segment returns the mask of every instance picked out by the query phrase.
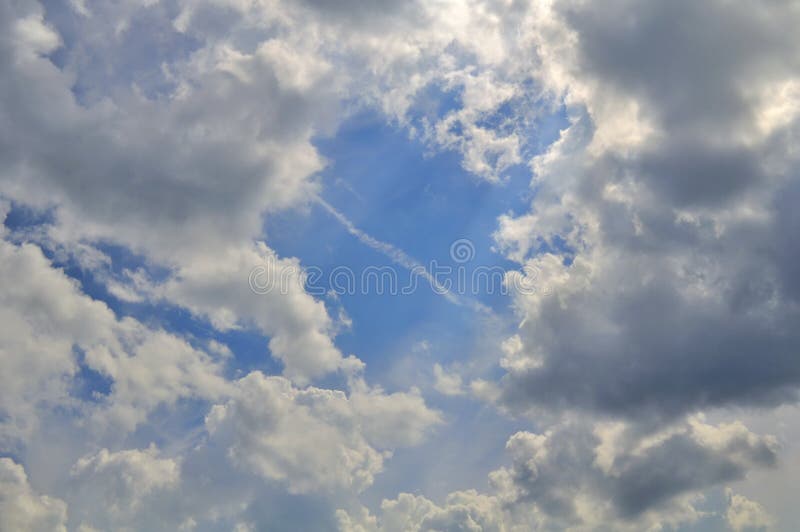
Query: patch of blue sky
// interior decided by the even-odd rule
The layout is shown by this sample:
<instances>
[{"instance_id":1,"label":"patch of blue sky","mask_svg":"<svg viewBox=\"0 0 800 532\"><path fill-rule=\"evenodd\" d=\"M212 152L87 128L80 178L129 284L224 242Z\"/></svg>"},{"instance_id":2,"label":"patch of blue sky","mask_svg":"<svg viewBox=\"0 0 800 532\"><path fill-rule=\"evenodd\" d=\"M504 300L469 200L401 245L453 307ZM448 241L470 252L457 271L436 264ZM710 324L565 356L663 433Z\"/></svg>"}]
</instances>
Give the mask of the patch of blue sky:
<instances>
[{"instance_id":1,"label":"patch of blue sky","mask_svg":"<svg viewBox=\"0 0 800 532\"><path fill-rule=\"evenodd\" d=\"M413 123L418 123L425 119L432 121L440 118L453 111L460 109L463 105L462 95L464 90L460 87L449 88L437 83L431 83L418 92L408 113L407 117Z\"/></svg>"},{"instance_id":2,"label":"patch of blue sky","mask_svg":"<svg viewBox=\"0 0 800 532\"><path fill-rule=\"evenodd\" d=\"M400 249L428 268L452 268L451 273L441 276L456 288L460 270L466 274L465 294L500 314L509 312L509 298L502 293L499 276L487 284L485 276L477 291L471 289L476 268L508 270L517 267L494 251L492 237L499 214L524 212L531 202L530 171L520 164L508 170L508 178L500 185L484 182L463 170L458 152L432 153L420 140L410 139L406 131L386 124L381 115L367 110L350 118L333 138L318 138L314 144L331 163L322 173L324 199L361 230L372 237ZM303 266L318 269L313 288L338 289L339 296L328 304L331 309L341 304L353 322L352 330L339 336L337 343L345 353L354 353L368 363L368 372L385 379L388 373L397 371L397 361L425 344L434 353L430 366L436 361L459 361L469 357L468 349L483 332L476 324L476 312L472 307L456 305L435 292L424 279L419 278L416 290L409 294L397 294L377 293L374 283L360 283L367 268L393 268L397 273L398 287L409 286L410 274L379 250L364 244L323 208L311 206L310 210L286 212L271 217L266 224L267 241L280 255L300 257ZM460 264L451 257L451 244L460 239L469 239L475 252L470 261ZM342 289L341 276L332 274L345 268L352 272L357 285L354 293ZM439 113L458 103L458 94L431 92L449 100ZM565 124L559 115L553 118L551 142Z\"/></svg>"},{"instance_id":3,"label":"patch of blue sky","mask_svg":"<svg viewBox=\"0 0 800 532\"><path fill-rule=\"evenodd\" d=\"M536 96L541 93L541 89L533 86L532 82L522 84L527 87L522 96L511 99L503 103L493 112L486 115L475 124L480 127L492 130L497 130L505 134L515 133L520 138L520 150L522 158L526 161L543 152L559 137L560 131L568 126L570 122L567 108L564 102Z\"/></svg>"},{"instance_id":4,"label":"patch of blue sky","mask_svg":"<svg viewBox=\"0 0 800 532\"><path fill-rule=\"evenodd\" d=\"M114 380L94 370L86 363L85 354L82 349L74 348L75 356L77 364L77 371L70 383L70 395L73 397L82 401L93 402L98 402L111 393L113 381Z\"/></svg>"},{"instance_id":5,"label":"patch of blue sky","mask_svg":"<svg viewBox=\"0 0 800 532\"><path fill-rule=\"evenodd\" d=\"M5 227L12 231L20 231L36 227L45 224L52 224L55 220L55 214L52 209L37 209L15 202L11 201L9 210L4 221Z\"/></svg>"}]
</instances>

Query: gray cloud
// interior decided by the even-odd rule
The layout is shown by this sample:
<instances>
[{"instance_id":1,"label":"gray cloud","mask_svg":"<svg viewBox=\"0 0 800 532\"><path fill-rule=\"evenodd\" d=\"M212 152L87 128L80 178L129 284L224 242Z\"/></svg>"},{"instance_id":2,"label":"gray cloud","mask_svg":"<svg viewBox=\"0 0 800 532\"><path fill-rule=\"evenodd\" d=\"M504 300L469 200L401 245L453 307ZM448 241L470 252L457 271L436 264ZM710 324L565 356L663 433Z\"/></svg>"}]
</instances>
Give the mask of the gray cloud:
<instances>
[{"instance_id":1,"label":"gray cloud","mask_svg":"<svg viewBox=\"0 0 800 532\"><path fill-rule=\"evenodd\" d=\"M643 113L654 115L668 130L699 131L713 135L721 127L742 126L753 119L749 90L774 76L796 71L799 66L792 29L800 15L796 6L782 1L733 5L722 1L698 2L683 0L668 3L616 0L604 5L576 2L562 2L556 7L579 38L577 67L581 75L588 74L629 96L644 101Z\"/></svg>"},{"instance_id":2,"label":"gray cloud","mask_svg":"<svg viewBox=\"0 0 800 532\"><path fill-rule=\"evenodd\" d=\"M780 91L798 80L796 33L785 29L799 19L796 6L776 2L744 7L718 2L631 3L617 2L602 6L569 2L557 5L548 22L573 39L565 46L542 40L544 65L554 61L567 74L548 79L553 88L570 93L574 123L549 153L534 160L539 189L529 217L504 219L496 239L514 257L558 236L566 240L569 252L521 257L544 269L537 282L550 284L553 297L517 297L527 357L542 363L509 372L502 382L501 402L522 412L538 405L578 408L625 416L667 418L696 410L738 404L764 405L796 400L800 376L798 310L793 277L797 261L790 235L796 218L790 205L797 177L796 154L783 139L797 128L796 100ZM771 114L776 106L788 112L777 119Z\"/></svg>"},{"instance_id":3,"label":"gray cloud","mask_svg":"<svg viewBox=\"0 0 800 532\"><path fill-rule=\"evenodd\" d=\"M691 419L685 426L658 434L636 434L632 427L623 428L613 439L604 441L604 428L589 430L587 426L566 425L540 436L521 433L512 437L507 446L513 460L513 466L494 474L494 483L501 485L509 481L515 488L514 504L532 503L549 517L576 524L581 522L580 510L576 506L582 493L610 502L614 509L611 515L625 522L640 517L644 512L672 506L680 495L696 493L715 485L743 478L749 468L775 465L776 456L775 443L768 438L758 438L740 425L711 426Z\"/></svg>"},{"instance_id":4,"label":"gray cloud","mask_svg":"<svg viewBox=\"0 0 800 532\"><path fill-rule=\"evenodd\" d=\"M394 500L384 500L377 516L340 511L340 529L347 532L366 529L387 532L410 530L478 530L491 531L514 530L657 530L695 524L701 516L695 505L699 494L714 486L741 479L750 469L775 465L777 448L773 438L756 436L740 423L711 425L698 418L691 418L653 431L644 431L634 423L593 424L585 419L574 419L562 422L542 433L520 432L511 436L505 447L512 464L492 472L489 476L493 491L485 495L472 490L450 493L441 506L420 496L402 494Z\"/></svg>"}]
</instances>

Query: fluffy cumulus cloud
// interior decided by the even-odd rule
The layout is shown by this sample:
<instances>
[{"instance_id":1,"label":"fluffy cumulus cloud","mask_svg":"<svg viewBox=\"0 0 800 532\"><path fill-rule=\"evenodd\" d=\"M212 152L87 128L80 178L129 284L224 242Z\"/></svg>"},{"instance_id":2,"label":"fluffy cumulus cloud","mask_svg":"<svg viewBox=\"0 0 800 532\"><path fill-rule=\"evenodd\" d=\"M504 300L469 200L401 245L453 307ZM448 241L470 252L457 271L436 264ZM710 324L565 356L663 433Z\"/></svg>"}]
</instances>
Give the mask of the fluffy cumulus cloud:
<instances>
[{"instance_id":1,"label":"fluffy cumulus cloud","mask_svg":"<svg viewBox=\"0 0 800 532\"><path fill-rule=\"evenodd\" d=\"M66 504L61 500L38 494L31 488L24 468L9 458L0 458L0 524L4 530L42 530L67 531L65 525L67 513Z\"/></svg>"},{"instance_id":2,"label":"fluffy cumulus cloud","mask_svg":"<svg viewBox=\"0 0 800 532\"><path fill-rule=\"evenodd\" d=\"M370 485L394 447L418 443L428 429L440 422L439 414L427 408L419 395L399 393L388 395L359 386L348 397L344 392L311 387L299 390L283 377L267 377L260 373L253 373L239 381L237 392L229 402L214 406L205 420L212 444L227 448L226 454L236 466L271 480L283 482L291 493L302 493L317 490L349 489L359 491Z\"/></svg>"},{"instance_id":3,"label":"fluffy cumulus cloud","mask_svg":"<svg viewBox=\"0 0 800 532\"><path fill-rule=\"evenodd\" d=\"M181 268L174 277L156 289L160 297L183 306L200 316L207 317L216 328L224 331L244 327L255 327L270 336L269 347L271 354L283 362L286 375L296 381L303 383L339 369L348 374L359 368L360 362L351 357L344 357L333 342L334 322L328 314L323 303L310 297L303 289L302 267L296 259L282 259L260 242L250 247L230 249L218 258L189 264ZM247 279L251 279L256 292L264 291L256 298Z\"/></svg>"},{"instance_id":4,"label":"fluffy cumulus cloud","mask_svg":"<svg viewBox=\"0 0 800 532\"><path fill-rule=\"evenodd\" d=\"M735 494L731 490L727 490L727 494L729 498L729 505L726 515L727 520L731 528L736 532L751 530L766 530L772 527L774 522L761 505L741 495Z\"/></svg>"},{"instance_id":5,"label":"fluffy cumulus cloud","mask_svg":"<svg viewBox=\"0 0 800 532\"><path fill-rule=\"evenodd\" d=\"M221 375L222 368L217 357L195 349L183 339L160 329L153 329L132 318L118 319L106 305L81 293L76 282L50 264L39 247L32 244L16 245L4 241L0 245L0 275L3 279L0 298L3 303L3 332L0 350L3 354L3 381L0 408L3 414L0 424L0 438L12 446L14 441L23 441L35 431L41 415L60 407L82 410L95 427L132 430L160 405L170 405L182 398L215 398L226 392L228 385ZM87 402L80 399L75 381L82 368L112 380L110 389Z\"/></svg>"},{"instance_id":6,"label":"fluffy cumulus cloud","mask_svg":"<svg viewBox=\"0 0 800 532\"><path fill-rule=\"evenodd\" d=\"M705 489L740 479L751 467L770 467L775 464L777 448L774 438L755 435L739 423L709 425L700 418L691 418L654 432L643 433L638 426L622 423L590 423L580 419L564 422L542 433L519 432L511 436L505 446L512 465L495 470L489 476L493 491L484 494L471 490L450 493L440 505L424 497L405 493L392 500L383 500L378 517L366 511L338 512L340 529L346 531L378 529L388 531L426 530L590 530L608 528L619 530L656 530L681 524L696 523L704 514L696 506ZM759 504L737 495L730 495L730 504L725 516L730 523L769 522Z\"/></svg>"},{"instance_id":7,"label":"fluffy cumulus cloud","mask_svg":"<svg viewBox=\"0 0 800 532\"><path fill-rule=\"evenodd\" d=\"M79 458L71 470L75 491L70 498L80 497L86 505L73 505L73 512L78 512L95 504L101 505L104 509L105 526L118 526L122 523L131 522L149 503L148 498L162 497L178 487L180 476L180 465L173 459L159 457L157 448L153 445L143 450L131 449L115 452L103 449L96 453Z\"/></svg>"},{"instance_id":8,"label":"fluffy cumulus cloud","mask_svg":"<svg viewBox=\"0 0 800 532\"><path fill-rule=\"evenodd\" d=\"M503 402L517 409L555 403L614 414L672 416L702 408L736 404L773 404L794 398L799 375L796 353L797 302L788 273L795 261L786 252L793 247L785 228L792 225L787 199L795 194L796 157L790 141L798 123L791 114L793 96L780 88L797 81L794 34L783 29L797 20L797 9L790 5L735 9L723 2L654 4L615 2L603 8L581 3L551 6L542 12L540 40L546 83L565 97L573 113L572 124L548 151L531 162L540 189L527 216L502 218L495 238L510 257L538 268L551 296L542 292L517 298L524 352L543 363L532 369L511 369L503 385ZM775 104L787 109L780 120L759 121ZM742 34L752 45L736 47Z\"/></svg>"},{"instance_id":9,"label":"fluffy cumulus cloud","mask_svg":"<svg viewBox=\"0 0 800 532\"><path fill-rule=\"evenodd\" d=\"M267 45L248 55L214 39L189 59L174 66L184 72L164 73L165 81L172 80L169 96L155 97L137 84L119 89L121 93L82 103L75 76L89 77L106 62L111 75L122 75L114 54L147 35L127 35L136 15L113 13L119 34L91 36L114 43L111 50L90 50L100 56L86 66L82 59L83 44L65 51L68 68L58 69L48 58L63 42L43 17L43 9L5 7L4 21L17 30L6 32L3 56L8 69L2 90L7 100L17 102L4 108L2 145L4 171L3 192L13 200L39 208L53 209L57 222L48 237L58 242L109 241L123 245L175 271L159 295L206 316L222 327L253 320L259 314L264 332L272 337L276 353L283 359L291 349L301 368L287 362L287 372L300 378L337 369L341 355L330 342L328 316L301 289L275 303L268 297L254 299L227 286L275 253L251 241L260 234L263 213L300 202L315 190L310 177L323 166L309 140L315 125L324 128L326 109L333 106L316 88L325 72L304 74L313 78L299 87L281 82L283 77L296 75L303 58ZM92 19L79 19L75 37L89 28L101 32ZM216 283L196 289L212 275ZM285 314L269 310L277 305L290 311Z\"/></svg>"},{"instance_id":10,"label":"fluffy cumulus cloud","mask_svg":"<svg viewBox=\"0 0 800 532\"><path fill-rule=\"evenodd\" d=\"M800 131L800 8L793 2L513 0L418 2L175 0L136 2L0 2L0 434L0 530L191 530L336 529L355 531L767 529L790 529L797 512L741 486L748 477L781 468L790 429L751 431L738 417L796 401L800 377L800 293L797 136ZM303 259L276 252L276 218L322 205L362 241L377 242L325 202L327 160L318 143L361 112L373 113L430 153L454 153L471 187L488 193L479 210L497 209L492 244L504 263L511 295L490 319L503 323L492 353L425 361L434 378L399 387L366 371L357 343L336 338L345 322L359 335L373 323L352 323L306 290ZM401 469L412 462L424 469L449 453L469 459L494 444L480 459L480 471L431 481ZM531 191L516 211L489 201L521 174ZM250 335L260 340L255 358L235 340Z\"/></svg>"}]
</instances>

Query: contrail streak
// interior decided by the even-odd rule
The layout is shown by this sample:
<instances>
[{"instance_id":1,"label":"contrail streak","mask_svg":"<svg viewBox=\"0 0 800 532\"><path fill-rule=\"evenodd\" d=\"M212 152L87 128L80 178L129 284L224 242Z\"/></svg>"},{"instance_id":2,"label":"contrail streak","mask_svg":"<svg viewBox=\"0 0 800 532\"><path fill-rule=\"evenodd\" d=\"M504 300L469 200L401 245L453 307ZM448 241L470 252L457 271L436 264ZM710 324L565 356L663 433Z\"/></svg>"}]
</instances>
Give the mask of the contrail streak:
<instances>
[{"instance_id":1,"label":"contrail streak","mask_svg":"<svg viewBox=\"0 0 800 532\"><path fill-rule=\"evenodd\" d=\"M376 239L357 227L343 214L319 196L315 196L316 202L339 222L352 235L365 245L385 255L395 263L410 271L417 273L428 281L436 293L441 295L453 304L468 306L479 312L490 313L490 309L484 305L476 301L455 295L439 283L423 264L409 255L401 249L389 243Z\"/></svg>"}]
</instances>

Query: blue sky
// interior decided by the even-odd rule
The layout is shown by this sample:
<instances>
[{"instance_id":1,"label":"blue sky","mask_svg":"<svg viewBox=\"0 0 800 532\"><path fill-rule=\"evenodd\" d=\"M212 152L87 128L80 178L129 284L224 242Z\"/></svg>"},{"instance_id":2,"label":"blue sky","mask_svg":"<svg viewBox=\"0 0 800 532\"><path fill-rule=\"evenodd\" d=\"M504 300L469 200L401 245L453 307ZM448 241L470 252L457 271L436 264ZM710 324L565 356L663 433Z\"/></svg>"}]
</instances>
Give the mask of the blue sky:
<instances>
[{"instance_id":1,"label":"blue sky","mask_svg":"<svg viewBox=\"0 0 800 532\"><path fill-rule=\"evenodd\" d=\"M330 164L321 174L324 198L367 234L396 246L426 266L434 261L443 266L458 267L450 256L451 243L459 239L469 239L475 246L475 259L465 267L470 273L478 265L510 268L514 265L493 250L492 234L498 214L524 210L530 200L531 194L525 168L511 168L502 185L493 185L477 180L464 171L455 152L427 155L425 146L409 138L407 131L386 124L375 112L361 112L342 125L334 139L318 139L316 145ZM383 372L392 367L394 358L412 350L415 344L434 338L437 360L458 360L481 332L475 329L476 311L455 305L432 290L424 280L420 280L419 289L408 295L388 297L377 294L374 287L363 293L341 295L340 303L354 323L354 330L339 337L338 342L344 351L356 353L371 367ZM331 272L338 266L350 267L358 275L368 267L391 266L398 269L400 286L409 286L410 274L391 262L390 258L358 241L322 208L312 205L300 212L283 213L267 220L266 232L269 243L282 255L299 257L305 265L318 267L324 272L319 284L327 291ZM475 297L500 313L508 313L508 299L500 294L500 285L490 293L485 289Z\"/></svg>"}]
</instances>

